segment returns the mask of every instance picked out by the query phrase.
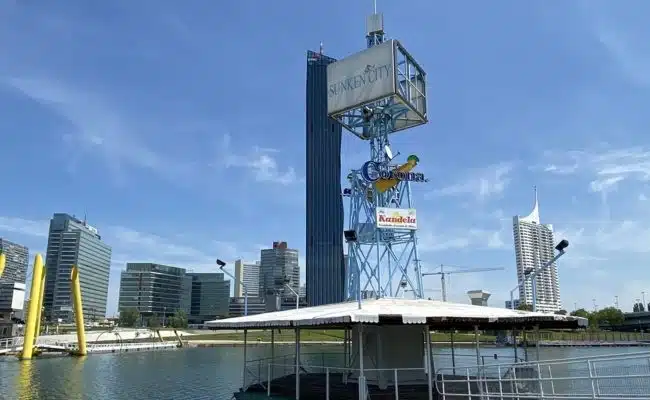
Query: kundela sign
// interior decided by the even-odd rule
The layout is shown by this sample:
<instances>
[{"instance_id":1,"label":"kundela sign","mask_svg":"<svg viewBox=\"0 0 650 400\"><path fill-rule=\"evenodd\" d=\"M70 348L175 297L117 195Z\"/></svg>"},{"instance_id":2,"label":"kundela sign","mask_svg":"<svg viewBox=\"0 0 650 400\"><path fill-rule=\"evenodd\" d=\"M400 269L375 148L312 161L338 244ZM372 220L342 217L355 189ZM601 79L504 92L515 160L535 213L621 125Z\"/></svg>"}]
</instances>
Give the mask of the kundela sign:
<instances>
[{"instance_id":1,"label":"kundela sign","mask_svg":"<svg viewBox=\"0 0 650 400\"><path fill-rule=\"evenodd\" d=\"M416 209L406 209L392 208L376 207L376 219L378 228L402 229L417 230L417 224Z\"/></svg>"}]
</instances>

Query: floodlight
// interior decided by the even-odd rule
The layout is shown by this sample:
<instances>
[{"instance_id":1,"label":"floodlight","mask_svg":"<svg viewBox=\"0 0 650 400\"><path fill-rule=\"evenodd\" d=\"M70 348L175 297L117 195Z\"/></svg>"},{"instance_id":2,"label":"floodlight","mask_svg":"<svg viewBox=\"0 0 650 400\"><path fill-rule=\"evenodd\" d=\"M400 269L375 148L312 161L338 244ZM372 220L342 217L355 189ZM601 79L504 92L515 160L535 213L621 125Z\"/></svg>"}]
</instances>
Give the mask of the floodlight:
<instances>
[{"instance_id":1,"label":"floodlight","mask_svg":"<svg viewBox=\"0 0 650 400\"><path fill-rule=\"evenodd\" d=\"M344 232L344 236L347 242L356 242L357 240L357 235L355 230L345 230Z\"/></svg>"},{"instance_id":2,"label":"floodlight","mask_svg":"<svg viewBox=\"0 0 650 400\"><path fill-rule=\"evenodd\" d=\"M560 252L564 252L565 250L569 245L569 244L568 240L564 239L563 238L555 247L555 249Z\"/></svg>"},{"instance_id":3,"label":"floodlight","mask_svg":"<svg viewBox=\"0 0 650 400\"><path fill-rule=\"evenodd\" d=\"M220 268L220 269L224 269L222 268L225 267L226 263L223 261L219 259L218 260L217 258L216 263Z\"/></svg>"}]
</instances>

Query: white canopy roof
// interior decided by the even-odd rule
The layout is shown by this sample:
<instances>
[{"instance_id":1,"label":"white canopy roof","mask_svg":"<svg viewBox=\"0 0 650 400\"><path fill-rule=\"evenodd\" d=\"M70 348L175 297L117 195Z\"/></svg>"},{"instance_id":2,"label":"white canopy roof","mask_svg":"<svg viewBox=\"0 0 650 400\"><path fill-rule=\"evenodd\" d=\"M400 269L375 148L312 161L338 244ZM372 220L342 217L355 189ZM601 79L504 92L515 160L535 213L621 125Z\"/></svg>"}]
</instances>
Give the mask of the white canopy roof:
<instances>
[{"instance_id":1,"label":"white canopy roof","mask_svg":"<svg viewBox=\"0 0 650 400\"><path fill-rule=\"evenodd\" d=\"M415 324L446 325L451 327L455 325L479 324L484 327L491 325L529 326L538 324L548 328L554 328L587 326L587 320L583 318L535 312L527 312L523 311L420 299L401 299L384 298L363 301L360 310L357 302L348 302L300 309L266 313L248 316L209 321L205 323L207 327L215 329L278 328L295 326L338 325L353 323L377 324L381 322L400 320L402 324Z\"/></svg>"}]
</instances>

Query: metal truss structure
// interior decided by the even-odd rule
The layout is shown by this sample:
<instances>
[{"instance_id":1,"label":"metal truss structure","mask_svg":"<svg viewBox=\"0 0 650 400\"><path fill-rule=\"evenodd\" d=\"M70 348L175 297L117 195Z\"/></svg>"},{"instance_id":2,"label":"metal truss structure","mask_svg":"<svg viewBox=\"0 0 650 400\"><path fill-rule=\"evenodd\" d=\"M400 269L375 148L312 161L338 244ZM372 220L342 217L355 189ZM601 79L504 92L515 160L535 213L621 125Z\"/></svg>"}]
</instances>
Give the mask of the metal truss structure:
<instances>
[{"instance_id":1,"label":"metal truss structure","mask_svg":"<svg viewBox=\"0 0 650 400\"><path fill-rule=\"evenodd\" d=\"M377 183L389 176L391 172L398 170L390 145L390 135L395 132L426 123L426 110L424 72L403 48L397 43L395 69L397 86L395 94L370 104L361 104L356 108L334 116L348 130L370 144L370 169L367 162L362 168L352 170L348 176L349 187L344 189L343 195L349 199L349 218L346 239L348 243L348 258L346 286L348 300L359 300L363 298L400 297L410 291L414 298L423 298L423 287L418 254L416 230L377 228L377 208L413 209L410 179L398 180L390 187L378 188ZM383 16L374 13L375 23L380 29L370 30L366 38L369 47L384 43ZM408 162L413 167L418 161L416 156L410 156Z\"/></svg>"}]
</instances>

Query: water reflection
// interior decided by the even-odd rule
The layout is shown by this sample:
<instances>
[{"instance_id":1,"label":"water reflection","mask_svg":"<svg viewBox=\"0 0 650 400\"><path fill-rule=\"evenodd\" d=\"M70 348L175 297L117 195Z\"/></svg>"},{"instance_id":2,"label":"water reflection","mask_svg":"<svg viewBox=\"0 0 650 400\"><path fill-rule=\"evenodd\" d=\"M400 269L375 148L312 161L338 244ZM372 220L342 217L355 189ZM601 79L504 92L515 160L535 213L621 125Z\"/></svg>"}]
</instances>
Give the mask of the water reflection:
<instances>
[{"instance_id":1,"label":"water reflection","mask_svg":"<svg viewBox=\"0 0 650 400\"><path fill-rule=\"evenodd\" d=\"M233 393L241 387L243 366L243 347L224 346L217 348L203 348L156 352L140 352L117 354L94 354L87 357L38 358L20 362L12 358L0 359L0 399L42 400L113 399L142 400L158 399L163 400L230 399ZM342 346L304 345L302 363L309 365L342 365ZM644 349L551 348L541 350L541 358L548 359L639 351ZM514 350L502 348L484 348L481 353L486 356L486 362L509 363ZM274 351L278 364L287 364L287 374L293 371L293 345L279 346ZM458 347L456 351L457 365L476 366L475 349ZM451 367L449 349L436 347L434 351L435 368ZM249 347L248 356L250 361L271 356L271 346L259 345ZM255 375L265 377L267 373L266 362L249 362L250 371ZM494 360L494 353L498 354L498 360Z\"/></svg>"},{"instance_id":2,"label":"water reflection","mask_svg":"<svg viewBox=\"0 0 650 400\"><path fill-rule=\"evenodd\" d=\"M17 363L19 368L19 372L16 376L16 385L18 397L20 399L32 399L32 389L33 387L32 383L33 365L33 360L24 360Z\"/></svg>"},{"instance_id":3,"label":"water reflection","mask_svg":"<svg viewBox=\"0 0 650 400\"><path fill-rule=\"evenodd\" d=\"M64 388L65 392L70 400L83 399L83 387L84 383L83 378L83 370L86 357L75 357L71 359L73 364L69 371L66 375L64 382Z\"/></svg>"}]
</instances>

